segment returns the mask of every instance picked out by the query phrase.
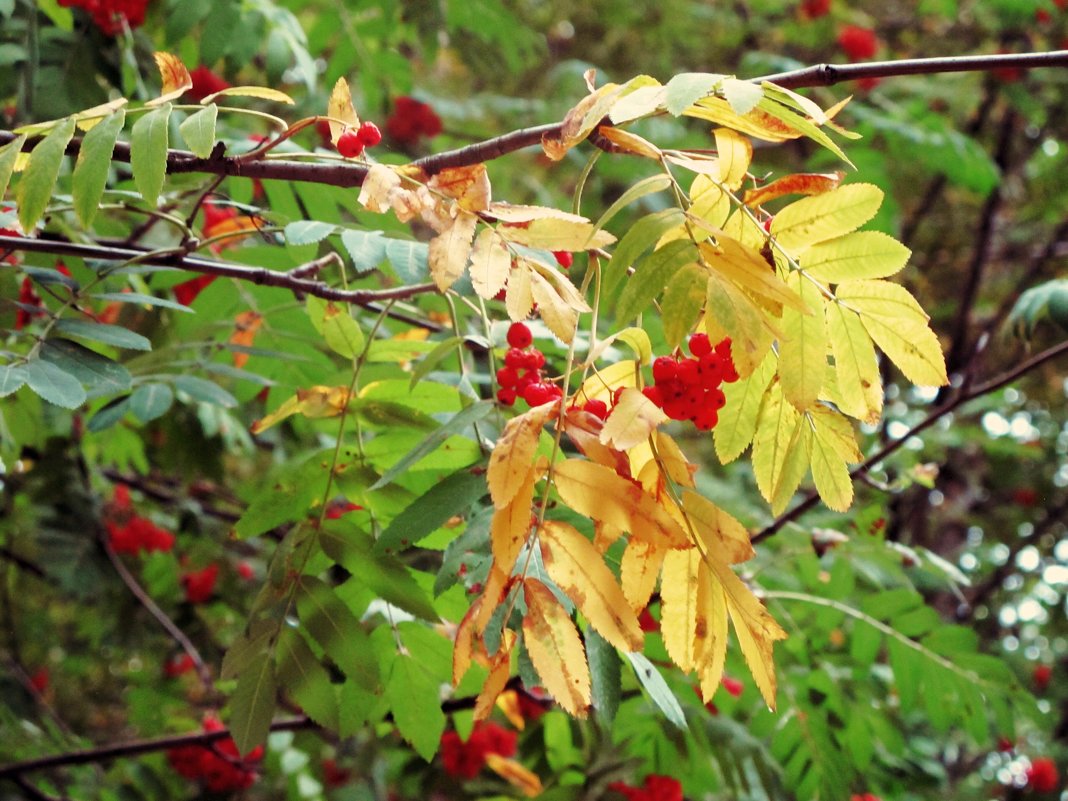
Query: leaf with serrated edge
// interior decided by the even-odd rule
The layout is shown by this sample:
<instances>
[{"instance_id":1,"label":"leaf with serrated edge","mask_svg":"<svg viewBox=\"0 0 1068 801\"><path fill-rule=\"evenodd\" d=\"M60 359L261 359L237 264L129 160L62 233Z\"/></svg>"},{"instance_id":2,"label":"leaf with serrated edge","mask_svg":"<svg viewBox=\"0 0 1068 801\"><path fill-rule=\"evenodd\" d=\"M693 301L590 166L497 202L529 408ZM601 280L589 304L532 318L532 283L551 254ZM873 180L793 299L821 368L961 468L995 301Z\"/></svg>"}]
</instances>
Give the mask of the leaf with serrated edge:
<instances>
[{"instance_id":1,"label":"leaf with serrated edge","mask_svg":"<svg viewBox=\"0 0 1068 801\"><path fill-rule=\"evenodd\" d=\"M942 386L948 383L944 359L938 339L927 323L928 317L913 296L901 286L880 280L867 281L850 281L839 285L836 294L838 301L857 312L865 329L874 341L912 383L924 386Z\"/></svg>"},{"instance_id":2,"label":"leaf with serrated edge","mask_svg":"<svg viewBox=\"0 0 1068 801\"><path fill-rule=\"evenodd\" d=\"M755 107L743 114L737 113L728 101L719 97L709 96L698 100L684 111L683 115L706 120L731 129L743 134L771 142L779 143L799 138L803 135L799 130L768 114ZM748 104L751 98L745 98L744 102Z\"/></svg>"},{"instance_id":3,"label":"leaf with serrated edge","mask_svg":"<svg viewBox=\"0 0 1068 801\"><path fill-rule=\"evenodd\" d=\"M703 699L711 699L719 687L722 679L727 648L728 622L727 604L722 586L713 576L707 564L701 563L698 573L696 631L694 649L694 657Z\"/></svg>"},{"instance_id":4,"label":"leaf with serrated edge","mask_svg":"<svg viewBox=\"0 0 1068 801\"><path fill-rule=\"evenodd\" d=\"M616 404L605 421L600 437L602 443L620 450L627 450L646 440L657 427L668 420L667 415L641 392L635 388L628 388L623 390Z\"/></svg>"},{"instance_id":5,"label":"leaf with serrated edge","mask_svg":"<svg viewBox=\"0 0 1068 801\"><path fill-rule=\"evenodd\" d=\"M503 241L492 228L483 228L476 238L471 253L470 276L471 282L477 294L484 299L493 299L499 291L504 288L508 280L511 267L511 255L505 246Z\"/></svg>"},{"instance_id":6,"label":"leaf with serrated edge","mask_svg":"<svg viewBox=\"0 0 1068 801\"><path fill-rule=\"evenodd\" d=\"M360 127L360 121L354 107L348 82L344 77L339 77L335 83L328 100L327 115L331 118L328 122L331 143L335 145L343 132L348 128L356 128Z\"/></svg>"},{"instance_id":7,"label":"leaf with serrated edge","mask_svg":"<svg viewBox=\"0 0 1068 801\"><path fill-rule=\"evenodd\" d=\"M818 405L806 413L813 427L815 433L819 434L835 452L842 461L851 464L855 464L863 461L863 455L858 446L853 426L847 418L828 407L823 405Z\"/></svg>"},{"instance_id":8,"label":"leaf with serrated edge","mask_svg":"<svg viewBox=\"0 0 1068 801\"><path fill-rule=\"evenodd\" d=\"M47 207L52 195L67 146L73 136L75 128L74 118L67 118L61 122L42 140L35 146L29 157L29 161L18 185L16 196L18 200L18 218L23 231L30 234Z\"/></svg>"},{"instance_id":9,"label":"leaf with serrated edge","mask_svg":"<svg viewBox=\"0 0 1068 801\"><path fill-rule=\"evenodd\" d=\"M797 427L799 413L784 399L780 384L776 380L768 388L764 395L753 442L752 465L758 488L765 500L771 501L779 484L788 454L787 449Z\"/></svg>"},{"instance_id":10,"label":"leaf with serrated edge","mask_svg":"<svg viewBox=\"0 0 1068 801\"><path fill-rule=\"evenodd\" d=\"M645 492L639 485L618 475L609 468L580 459L569 459L555 466L554 477L557 489L564 503L581 514L631 533L632 537L642 539L667 548L687 547L688 539L684 530L664 509L655 497Z\"/></svg>"},{"instance_id":11,"label":"leaf with serrated edge","mask_svg":"<svg viewBox=\"0 0 1068 801\"><path fill-rule=\"evenodd\" d=\"M683 507L696 532L703 542L705 551L711 558L733 564L746 561L755 555L748 531L740 522L708 500L692 490L687 489L682 492Z\"/></svg>"},{"instance_id":12,"label":"leaf with serrated edge","mask_svg":"<svg viewBox=\"0 0 1068 801\"><path fill-rule=\"evenodd\" d=\"M195 155L201 158L209 157L214 147L216 139L216 125L218 113L218 106L210 104L183 120L179 127L179 132L189 148Z\"/></svg>"},{"instance_id":13,"label":"leaf with serrated edge","mask_svg":"<svg viewBox=\"0 0 1068 801\"><path fill-rule=\"evenodd\" d=\"M22 148L28 136L23 134L18 136L13 140L0 148L0 197L4 196L7 190L11 176L18 160L22 153Z\"/></svg>"},{"instance_id":14,"label":"leaf with serrated edge","mask_svg":"<svg viewBox=\"0 0 1068 801\"><path fill-rule=\"evenodd\" d=\"M739 376L744 378L751 374L764 359L770 349L776 333L750 295L731 282L717 275L710 275L707 287L707 320L721 327L732 338L732 357ZM716 331L708 330L709 336L716 340Z\"/></svg>"},{"instance_id":15,"label":"leaf with serrated edge","mask_svg":"<svg viewBox=\"0 0 1068 801\"><path fill-rule=\"evenodd\" d=\"M666 111L676 117L680 116L686 108L696 101L712 92L723 80L727 76L711 73L681 73L672 77L664 87L664 107Z\"/></svg>"},{"instance_id":16,"label":"leaf with serrated edge","mask_svg":"<svg viewBox=\"0 0 1068 801\"><path fill-rule=\"evenodd\" d=\"M497 700L505 688L511 673L511 656L517 637L515 632L506 629L503 633L500 646L495 654L489 660L489 673L476 700L473 715L475 721L485 720L494 710Z\"/></svg>"},{"instance_id":17,"label":"leaf with serrated edge","mask_svg":"<svg viewBox=\"0 0 1068 801\"><path fill-rule=\"evenodd\" d=\"M440 290L444 291L463 275L469 257L478 220L474 214L460 210L450 225L429 243L428 261L432 278Z\"/></svg>"},{"instance_id":18,"label":"leaf with serrated edge","mask_svg":"<svg viewBox=\"0 0 1068 801\"><path fill-rule=\"evenodd\" d=\"M721 232L716 232L717 246L703 242L699 247L700 253L711 269L759 298L794 309L804 314L810 312L796 291L787 286L776 275L771 266L757 250Z\"/></svg>"},{"instance_id":19,"label":"leaf with serrated edge","mask_svg":"<svg viewBox=\"0 0 1068 801\"><path fill-rule=\"evenodd\" d=\"M277 687L273 662L265 652L251 667L241 672L231 700L230 728L231 734L240 754L245 755L266 741L275 707Z\"/></svg>"},{"instance_id":20,"label":"leaf with serrated edge","mask_svg":"<svg viewBox=\"0 0 1068 801\"><path fill-rule=\"evenodd\" d=\"M146 107L158 106L178 98L192 87L193 83L190 74L180 58L172 54L163 52L155 52L153 56L162 78L161 96L145 103Z\"/></svg>"},{"instance_id":21,"label":"leaf with serrated edge","mask_svg":"<svg viewBox=\"0 0 1068 801\"><path fill-rule=\"evenodd\" d=\"M661 612L660 629L667 654L685 672L689 672L694 666L694 642L697 612L697 573L701 563L701 554L695 546L685 549L670 550L664 556L661 573Z\"/></svg>"},{"instance_id":22,"label":"leaf with serrated edge","mask_svg":"<svg viewBox=\"0 0 1068 801\"><path fill-rule=\"evenodd\" d=\"M835 189L839 186L844 176L843 172L839 171L834 173L825 174L802 173L787 175L757 189L747 190L743 196L743 201L746 205L754 208L775 199L789 194L816 195Z\"/></svg>"},{"instance_id":23,"label":"leaf with serrated edge","mask_svg":"<svg viewBox=\"0 0 1068 801\"><path fill-rule=\"evenodd\" d=\"M536 270L529 271L531 282L531 293L533 301L538 305L538 313L545 325L563 342L570 343L574 336L577 327L579 312L558 293L556 287L552 284Z\"/></svg>"},{"instance_id":24,"label":"leaf with serrated edge","mask_svg":"<svg viewBox=\"0 0 1068 801\"><path fill-rule=\"evenodd\" d=\"M125 123L125 112L120 109L90 130L83 138L72 176L72 192L75 211L85 228L90 226L97 212L100 200L105 188L115 142Z\"/></svg>"},{"instance_id":25,"label":"leaf with serrated edge","mask_svg":"<svg viewBox=\"0 0 1068 801\"><path fill-rule=\"evenodd\" d=\"M810 449L811 470L816 489L824 503L834 511L845 512L852 503L853 489L847 466L837 451L834 444L829 438L835 436L820 426L812 418L813 428Z\"/></svg>"},{"instance_id":26,"label":"leaf with serrated edge","mask_svg":"<svg viewBox=\"0 0 1068 801\"><path fill-rule=\"evenodd\" d=\"M900 271L908 262L911 252L905 245L887 234L876 231L863 231L852 233L814 245L805 251L799 258L799 264L806 273L818 281L834 284L849 280L885 278Z\"/></svg>"},{"instance_id":27,"label":"leaf with serrated edge","mask_svg":"<svg viewBox=\"0 0 1068 801\"><path fill-rule=\"evenodd\" d=\"M668 551L652 543L633 538L628 542L621 561L620 575L622 589L631 608L637 615L647 606L655 589L665 555Z\"/></svg>"},{"instance_id":28,"label":"leaf with serrated edge","mask_svg":"<svg viewBox=\"0 0 1068 801\"><path fill-rule=\"evenodd\" d=\"M527 540L531 526L532 505L536 481L540 476L541 471L531 466L511 500L504 506L496 509L493 515L490 528L490 538L493 557L498 568L506 574L510 574L517 558Z\"/></svg>"},{"instance_id":29,"label":"leaf with serrated edge","mask_svg":"<svg viewBox=\"0 0 1068 801\"><path fill-rule=\"evenodd\" d=\"M569 615L550 590L541 583L527 578L523 583L527 612L523 622L524 643L545 688L568 713L577 718L585 718L591 702L591 681L585 651L577 630Z\"/></svg>"},{"instance_id":30,"label":"leaf with serrated edge","mask_svg":"<svg viewBox=\"0 0 1068 801\"><path fill-rule=\"evenodd\" d=\"M798 416L788 441L783 450L783 459L774 478L775 483L772 487L770 502L773 514L779 515L785 510L809 468L811 452L812 430L805 416Z\"/></svg>"},{"instance_id":31,"label":"leaf with serrated edge","mask_svg":"<svg viewBox=\"0 0 1068 801\"><path fill-rule=\"evenodd\" d=\"M503 223L524 223L536 220L553 220L576 223L589 223L588 219L584 217L550 207L522 205L503 202L492 202L484 214Z\"/></svg>"},{"instance_id":32,"label":"leaf with serrated edge","mask_svg":"<svg viewBox=\"0 0 1068 801\"><path fill-rule=\"evenodd\" d=\"M793 254L800 254L808 247L852 232L871 219L879 209L884 196L883 191L873 184L858 183L845 185L823 194L798 200L779 211L772 221L771 232L780 246Z\"/></svg>"},{"instance_id":33,"label":"leaf with serrated edge","mask_svg":"<svg viewBox=\"0 0 1068 801\"><path fill-rule=\"evenodd\" d=\"M837 383L837 403L842 412L868 423L875 423L881 414L883 398L882 383L876 354L871 338L856 312L835 301L826 306L828 335L834 360L834 371Z\"/></svg>"},{"instance_id":34,"label":"leaf with serrated edge","mask_svg":"<svg viewBox=\"0 0 1068 801\"><path fill-rule=\"evenodd\" d=\"M783 394L791 404L801 412L816 403L823 385L827 367L828 338L825 320L825 301L819 287L796 272L787 275L786 284L800 296L810 312L805 314L791 308L784 308L781 325L784 338L780 344L779 359L779 371Z\"/></svg>"},{"instance_id":35,"label":"leaf with serrated edge","mask_svg":"<svg viewBox=\"0 0 1068 801\"><path fill-rule=\"evenodd\" d=\"M509 504L527 480L543 426L557 411L559 402L551 402L534 408L508 421L491 454L487 471L487 483L495 508L500 509Z\"/></svg>"},{"instance_id":36,"label":"leaf with serrated edge","mask_svg":"<svg viewBox=\"0 0 1068 801\"><path fill-rule=\"evenodd\" d=\"M528 223L520 225L503 224L498 226L497 231L502 238L515 244L548 250L580 251L606 247L616 241L616 237L604 230L597 230L592 223L567 220L541 218L532 220Z\"/></svg>"},{"instance_id":37,"label":"leaf with serrated edge","mask_svg":"<svg viewBox=\"0 0 1068 801\"><path fill-rule=\"evenodd\" d=\"M727 464L741 455L752 440L755 433L763 396L774 374L777 361L773 353L769 352L766 357L751 375L736 382L721 386L725 396L725 403L719 414L719 422L714 431L716 453L722 464Z\"/></svg>"},{"instance_id":38,"label":"leaf with serrated edge","mask_svg":"<svg viewBox=\"0 0 1068 801\"><path fill-rule=\"evenodd\" d=\"M592 375L583 382L578 394L582 402L594 399L599 399L607 401L618 387L632 387L636 385L635 369L633 361L619 361L600 369L596 369Z\"/></svg>"},{"instance_id":39,"label":"leaf with serrated edge","mask_svg":"<svg viewBox=\"0 0 1068 801\"><path fill-rule=\"evenodd\" d=\"M593 628L615 647L624 652L641 649L643 636L636 617L628 605L622 589L614 576L590 541L569 524L556 521L545 521L539 532L542 557L548 574L562 591L574 602Z\"/></svg>"},{"instance_id":40,"label":"leaf with serrated edge","mask_svg":"<svg viewBox=\"0 0 1068 801\"><path fill-rule=\"evenodd\" d=\"M606 139L611 142L623 152L632 154L659 161L663 154L656 146L642 137L623 129L612 126L602 126L597 130Z\"/></svg>"},{"instance_id":41,"label":"leaf with serrated edge","mask_svg":"<svg viewBox=\"0 0 1068 801\"><path fill-rule=\"evenodd\" d=\"M272 88L256 86L232 86L214 93L202 99L201 104L208 104L220 97L250 97L294 106L295 102L289 95Z\"/></svg>"},{"instance_id":42,"label":"leaf with serrated edge","mask_svg":"<svg viewBox=\"0 0 1068 801\"><path fill-rule=\"evenodd\" d=\"M534 302L532 286L532 269L525 260L516 265L510 272L506 292L506 310L510 319L514 321L522 321L528 317L533 307Z\"/></svg>"},{"instance_id":43,"label":"leaf with serrated edge","mask_svg":"<svg viewBox=\"0 0 1068 801\"><path fill-rule=\"evenodd\" d=\"M714 133L719 160L719 177L721 182L732 191L738 189L745 180L752 157L753 150L751 141L746 137L728 128L716 128Z\"/></svg>"},{"instance_id":44,"label":"leaf with serrated edge","mask_svg":"<svg viewBox=\"0 0 1068 801\"><path fill-rule=\"evenodd\" d=\"M435 174L427 184L429 189L456 200L461 209L471 212L479 212L489 209L491 202L491 188L487 170L483 163L465 166L446 168Z\"/></svg>"},{"instance_id":45,"label":"leaf with serrated edge","mask_svg":"<svg viewBox=\"0 0 1068 801\"><path fill-rule=\"evenodd\" d=\"M376 213L384 213L391 208L390 194L401 186L401 178L394 169L382 164L374 164L370 168L362 185L358 198L358 202L370 211Z\"/></svg>"},{"instance_id":46,"label":"leaf with serrated edge","mask_svg":"<svg viewBox=\"0 0 1068 801\"><path fill-rule=\"evenodd\" d=\"M664 337L669 350L679 346L698 320L705 302L708 282L707 271L697 264L690 264L679 270L670 280L664 290L661 302L661 317L664 328Z\"/></svg>"},{"instance_id":47,"label":"leaf with serrated edge","mask_svg":"<svg viewBox=\"0 0 1068 801\"><path fill-rule=\"evenodd\" d=\"M138 119L131 130L130 162L135 184L143 199L151 206L156 206L166 177L167 159L169 143L169 122L172 109L171 104L166 103Z\"/></svg>"}]
</instances>

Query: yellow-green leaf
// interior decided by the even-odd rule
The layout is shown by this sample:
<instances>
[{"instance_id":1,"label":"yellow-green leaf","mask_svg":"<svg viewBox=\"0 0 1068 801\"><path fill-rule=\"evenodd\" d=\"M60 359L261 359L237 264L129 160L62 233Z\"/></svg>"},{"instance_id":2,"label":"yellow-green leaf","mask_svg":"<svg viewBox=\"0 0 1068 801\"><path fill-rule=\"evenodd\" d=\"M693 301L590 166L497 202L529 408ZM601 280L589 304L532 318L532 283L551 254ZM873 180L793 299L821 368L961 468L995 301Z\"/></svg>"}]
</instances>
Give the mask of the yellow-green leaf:
<instances>
[{"instance_id":1,"label":"yellow-green leaf","mask_svg":"<svg viewBox=\"0 0 1068 801\"><path fill-rule=\"evenodd\" d=\"M621 562L620 574L623 591L631 609L637 614L646 607L655 590L662 563L667 550L652 543L637 539L631 539L627 544Z\"/></svg>"},{"instance_id":2,"label":"yellow-green leaf","mask_svg":"<svg viewBox=\"0 0 1068 801\"><path fill-rule=\"evenodd\" d=\"M941 386L948 383L944 359L938 339L927 323L928 317L910 293L902 287L885 281L852 281L840 284L836 293L838 301L857 312L865 329L874 341L899 368L910 381L922 386Z\"/></svg>"},{"instance_id":3,"label":"yellow-green leaf","mask_svg":"<svg viewBox=\"0 0 1068 801\"><path fill-rule=\"evenodd\" d=\"M717 245L702 243L699 247L702 256L709 267L759 298L808 314L808 309L795 290L788 287L777 276L772 266L756 249L729 236L724 232L716 232Z\"/></svg>"},{"instance_id":4,"label":"yellow-green leaf","mask_svg":"<svg viewBox=\"0 0 1068 801\"><path fill-rule=\"evenodd\" d=\"M842 412L869 423L875 423L881 414L883 398L883 390L877 359L872 341L856 312L835 301L826 305L828 335L834 359L834 371L837 388L836 403Z\"/></svg>"},{"instance_id":5,"label":"yellow-green leaf","mask_svg":"<svg viewBox=\"0 0 1068 801\"><path fill-rule=\"evenodd\" d=\"M18 136L13 140L0 148L0 199L6 193L9 182L19 156L22 152L22 147L28 137L24 134Z\"/></svg>"},{"instance_id":6,"label":"yellow-green leaf","mask_svg":"<svg viewBox=\"0 0 1068 801\"><path fill-rule=\"evenodd\" d=\"M750 296L731 282L713 274L707 283L707 319L721 327L732 339L732 357L738 373L743 378L751 374L762 361L769 350L777 332L771 325L760 308ZM709 330L710 336L714 336L714 330Z\"/></svg>"},{"instance_id":7,"label":"yellow-green leaf","mask_svg":"<svg viewBox=\"0 0 1068 801\"><path fill-rule=\"evenodd\" d=\"M784 399L779 381L771 383L764 395L753 442L752 465L758 488L765 499L771 503L781 482L789 453L789 445L794 438L800 416L796 409Z\"/></svg>"},{"instance_id":8,"label":"yellow-green leaf","mask_svg":"<svg viewBox=\"0 0 1068 801\"><path fill-rule=\"evenodd\" d=\"M726 403L719 413L719 422L714 431L716 453L722 464L727 464L742 454L753 439L764 394L775 372L776 360L774 354L768 352L761 364L748 376L736 382L722 385Z\"/></svg>"},{"instance_id":9,"label":"yellow-green leaf","mask_svg":"<svg viewBox=\"0 0 1068 801\"><path fill-rule=\"evenodd\" d=\"M541 583L532 579L526 579L523 584L527 613L523 621L524 641L533 664L541 679L543 685L565 711L575 717L584 718L591 702L591 681L584 647L573 622L551 591Z\"/></svg>"},{"instance_id":10,"label":"yellow-green leaf","mask_svg":"<svg viewBox=\"0 0 1068 801\"><path fill-rule=\"evenodd\" d=\"M853 490L848 468L836 449L835 444L830 438L836 436L819 425L816 418L812 418L813 432L810 442L810 457L813 480L820 497L827 506L834 511L845 512L851 504L853 497Z\"/></svg>"},{"instance_id":11,"label":"yellow-green leaf","mask_svg":"<svg viewBox=\"0 0 1068 801\"><path fill-rule=\"evenodd\" d=\"M73 118L67 118L54 127L50 133L35 146L29 157L29 163L21 177L17 191L19 221L23 231L29 236L47 207L53 192L67 145L73 137L75 122Z\"/></svg>"},{"instance_id":12,"label":"yellow-green leaf","mask_svg":"<svg viewBox=\"0 0 1068 801\"><path fill-rule=\"evenodd\" d=\"M686 673L694 667L694 642L696 629L698 572L702 563L700 552L695 546L684 549L672 549L665 554L661 574L661 613L660 628L665 648L673 661Z\"/></svg>"},{"instance_id":13,"label":"yellow-green leaf","mask_svg":"<svg viewBox=\"0 0 1068 801\"><path fill-rule=\"evenodd\" d=\"M444 291L463 275L470 254L478 220L472 213L457 209L457 213L450 225L430 241L429 246L428 260L431 276L440 290Z\"/></svg>"},{"instance_id":14,"label":"yellow-green leaf","mask_svg":"<svg viewBox=\"0 0 1068 801\"><path fill-rule=\"evenodd\" d=\"M487 483L495 508L500 509L508 505L527 481L542 428L548 419L557 412L557 403L551 403L534 408L508 421L492 452L487 471Z\"/></svg>"},{"instance_id":15,"label":"yellow-green leaf","mask_svg":"<svg viewBox=\"0 0 1068 801\"><path fill-rule=\"evenodd\" d=\"M719 159L719 177L721 182L732 191L738 189L745 180L752 157L752 143L748 138L739 133L728 128L717 128L714 132Z\"/></svg>"},{"instance_id":16,"label":"yellow-green leaf","mask_svg":"<svg viewBox=\"0 0 1068 801\"><path fill-rule=\"evenodd\" d=\"M849 280L882 278L895 274L905 266L911 254L907 247L889 235L876 231L865 231L852 233L812 246L800 256L799 265L815 279L824 282L834 284Z\"/></svg>"},{"instance_id":17,"label":"yellow-green leaf","mask_svg":"<svg viewBox=\"0 0 1068 801\"><path fill-rule=\"evenodd\" d=\"M783 394L800 412L816 403L823 385L827 366L828 341L824 310L825 302L820 288L796 271L787 275L786 284L800 296L808 309L807 315L789 307L784 309L781 326L784 337L780 345L779 370Z\"/></svg>"},{"instance_id":18,"label":"yellow-green leaf","mask_svg":"<svg viewBox=\"0 0 1068 801\"><path fill-rule=\"evenodd\" d=\"M695 491L687 489L682 492L683 506L703 544L705 552L710 559L732 563L743 562L753 557L755 552L751 544L749 533L738 520Z\"/></svg>"},{"instance_id":19,"label":"yellow-green leaf","mask_svg":"<svg viewBox=\"0 0 1068 801\"><path fill-rule=\"evenodd\" d=\"M498 234L506 240L515 244L548 250L582 251L595 248L602 248L615 242L615 237L606 231L597 229L593 223L559 219L543 218L531 220L528 224L516 225L501 224L497 229Z\"/></svg>"},{"instance_id":20,"label":"yellow-green leaf","mask_svg":"<svg viewBox=\"0 0 1068 801\"><path fill-rule=\"evenodd\" d=\"M884 195L881 189L872 184L859 183L844 185L826 193L801 199L783 208L772 220L771 232L781 246L792 254L800 254L808 247L852 232L871 219L879 209Z\"/></svg>"},{"instance_id":21,"label":"yellow-green leaf","mask_svg":"<svg viewBox=\"0 0 1068 801\"><path fill-rule=\"evenodd\" d=\"M484 228L477 236L471 252L470 276L473 287L480 297L488 300L493 298L507 283L511 266L511 256L500 237L490 228Z\"/></svg>"},{"instance_id":22,"label":"yellow-green leaf","mask_svg":"<svg viewBox=\"0 0 1068 801\"><path fill-rule=\"evenodd\" d=\"M722 586L707 564L702 563L698 573L696 628L694 650L695 665L700 683L702 698L711 699L719 688L723 674L727 646L728 624L727 600Z\"/></svg>"},{"instance_id":23,"label":"yellow-green leaf","mask_svg":"<svg viewBox=\"0 0 1068 801\"><path fill-rule=\"evenodd\" d=\"M266 87L252 86L232 86L214 93L204 98L200 103L208 104L220 97L233 97L237 96L250 97L277 102L289 105L294 105L295 101L288 95L278 90Z\"/></svg>"}]
</instances>

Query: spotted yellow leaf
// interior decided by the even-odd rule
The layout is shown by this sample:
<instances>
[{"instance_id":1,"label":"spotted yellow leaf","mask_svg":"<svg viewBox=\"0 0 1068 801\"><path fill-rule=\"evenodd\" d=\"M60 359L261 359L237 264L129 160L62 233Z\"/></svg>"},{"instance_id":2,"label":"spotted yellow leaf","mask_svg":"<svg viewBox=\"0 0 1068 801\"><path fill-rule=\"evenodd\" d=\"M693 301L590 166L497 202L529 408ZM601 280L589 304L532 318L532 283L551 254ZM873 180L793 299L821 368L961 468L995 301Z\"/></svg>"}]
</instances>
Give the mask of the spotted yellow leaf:
<instances>
[{"instance_id":1,"label":"spotted yellow leaf","mask_svg":"<svg viewBox=\"0 0 1068 801\"><path fill-rule=\"evenodd\" d=\"M526 579L523 584L527 612L522 625L524 640L528 653L544 687L564 709L574 717L585 718L591 702L591 681L585 650L576 627L567 612L549 589L543 584L533 579Z\"/></svg>"},{"instance_id":2,"label":"spotted yellow leaf","mask_svg":"<svg viewBox=\"0 0 1068 801\"><path fill-rule=\"evenodd\" d=\"M626 450L646 440L657 427L668 420L667 415L641 392L635 388L628 388L623 390L617 402L606 420L600 435L600 442L620 450Z\"/></svg>"},{"instance_id":3,"label":"spotted yellow leaf","mask_svg":"<svg viewBox=\"0 0 1068 801\"><path fill-rule=\"evenodd\" d=\"M543 426L557 411L558 403L554 402L535 407L509 420L497 442L491 455L487 471L488 488L496 509L501 509L510 504L522 487L530 481L531 467Z\"/></svg>"}]
</instances>

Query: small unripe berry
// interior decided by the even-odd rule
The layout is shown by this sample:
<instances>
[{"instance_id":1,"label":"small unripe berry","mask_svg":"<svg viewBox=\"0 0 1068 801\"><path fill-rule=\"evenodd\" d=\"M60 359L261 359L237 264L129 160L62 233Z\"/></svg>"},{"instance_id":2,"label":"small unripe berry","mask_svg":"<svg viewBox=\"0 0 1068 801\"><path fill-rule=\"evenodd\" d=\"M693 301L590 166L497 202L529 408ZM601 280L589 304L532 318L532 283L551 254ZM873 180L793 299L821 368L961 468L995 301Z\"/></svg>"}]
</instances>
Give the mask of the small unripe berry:
<instances>
[{"instance_id":1,"label":"small unripe berry","mask_svg":"<svg viewBox=\"0 0 1068 801\"><path fill-rule=\"evenodd\" d=\"M372 147L380 143L382 139L382 135L378 127L375 123L368 121L364 121L360 126L357 132L358 137L365 147Z\"/></svg>"},{"instance_id":2,"label":"small unripe berry","mask_svg":"<svg viewBox=\"0 0 1068 801\"><path fill-rule=\"evenodd\" d=\"M357 131L349 129L344 132L339 138L336 144L337 151L345 158L356 158L362 154L365 146Z\"/></svg>"},{"instance_id":3,"label":"small unripe berry","mask_svg":"<svg viewBox=\"0 0 1068 801\"><path fill-rule=\"evenodd\" d=\"M532 343L533 339L531 332L527 325L521 322L514 322L510 327L507 333L507 342L511 347L520 349L528 347Z\"/></svg>"}]
</instances>

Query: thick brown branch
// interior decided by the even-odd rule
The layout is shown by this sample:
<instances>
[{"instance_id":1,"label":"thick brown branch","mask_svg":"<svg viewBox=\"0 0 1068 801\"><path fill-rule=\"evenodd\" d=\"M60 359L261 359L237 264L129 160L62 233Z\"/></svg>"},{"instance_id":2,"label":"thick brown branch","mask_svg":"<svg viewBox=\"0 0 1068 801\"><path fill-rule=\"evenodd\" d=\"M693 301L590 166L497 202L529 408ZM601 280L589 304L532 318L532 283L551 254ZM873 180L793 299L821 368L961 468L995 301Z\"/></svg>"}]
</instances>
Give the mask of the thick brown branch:
<instances>
[{"instance_id":1,"label":"thick brown branch","mask_svg":"<svg viewBox=\"0 0 1068 801\"><path fill-rule=\"evenodd\" d=\"M937 408L903 435L888 443L850 472L850 478L855 479L904 445L910 438L919 434L962 405L978 397L992 393L1014 382L1023 375L1048 361L1068 352L1068 340L1042 352L994 378L963 392ZM752 542L757 543L771 537L786 525L794 521L818 504L820 495L811 491L799 504L783 514L752 537Z\"/></svg>"}]
</instances>

